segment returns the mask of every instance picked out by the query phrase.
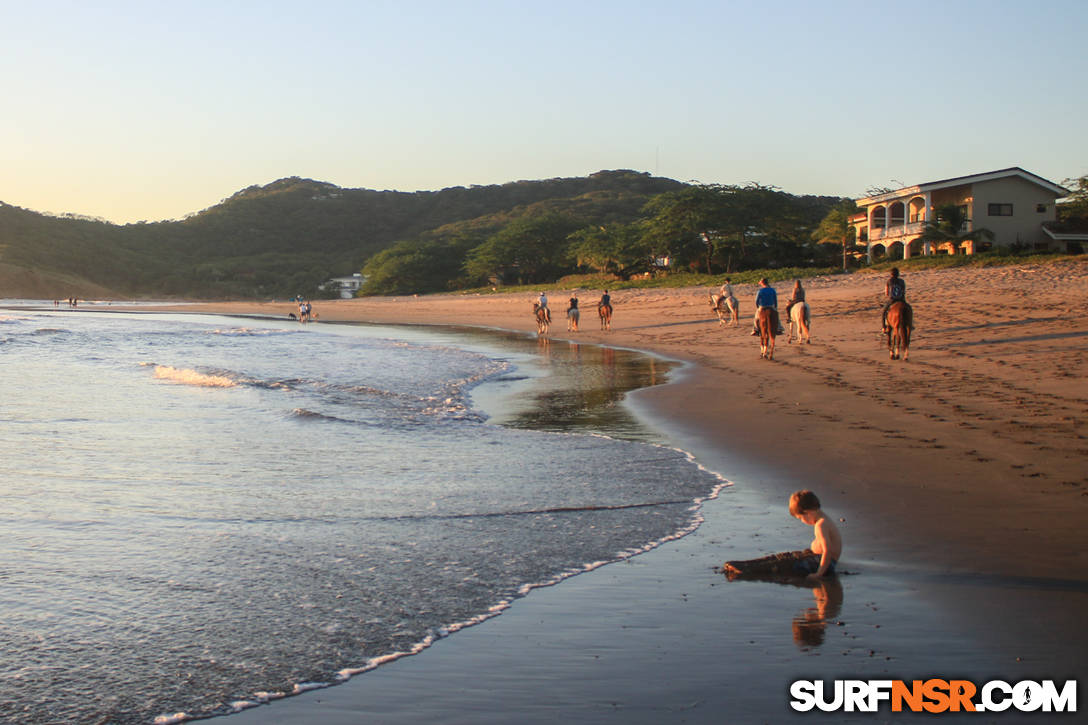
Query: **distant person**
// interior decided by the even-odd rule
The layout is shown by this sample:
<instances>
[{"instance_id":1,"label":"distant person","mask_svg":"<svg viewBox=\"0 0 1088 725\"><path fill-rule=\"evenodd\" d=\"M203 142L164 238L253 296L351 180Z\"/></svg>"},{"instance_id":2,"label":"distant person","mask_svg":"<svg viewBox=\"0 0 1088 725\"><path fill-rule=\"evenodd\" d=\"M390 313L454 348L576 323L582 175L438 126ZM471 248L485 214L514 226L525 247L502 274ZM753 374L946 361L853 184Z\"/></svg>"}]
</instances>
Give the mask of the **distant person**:
<instances>
[{"instance_id":1,"label":"distant person","mask_svg":"<svg viewBox=\"0 0 1088 725\"><path fill-rule=\"evenodd\" d=\"M905 294L906 289L905 282L900 276L898 268L892 268L885 288L885 303L882 313L882 333L888 333L887 317L888 311L891 305L896 302L901 301L906 304ZM907 304L909 311L911 307Z\"/></svg>"},{"instance_id":2,"label":"distant person","mask_svg":"<svg viewBox=\"0 0 1088 725\"><path fill-rule=\"evenodd\" d=\"M813 578L828 576L834 574L837 563L842 551L842 537L838 529L828 516L822 511L818 497L811 490L800 490L791 495L789 503L789 512L804 523L814 527L814 538L809 547L813 555L795 563L795 572Z\"/></svg>"},{"instance_id":3,"label":"distant person","mask_svg":"<svg viewBox=\"0 0 1088 725\"><path fill-rule=\"evenodd\" d=\"M608 309L611 314L612 308L610 295L608 290L606 288L603 293L598 304L598 308L604 308Z\"/></svg>"},{"instance_id":4,"label":"distant person","mask_svg":"<svg viewBox=\"0 0 1088 725\"><path fill-rule=\"evenodd\" d=\"M755 303L755 312L753 320L754 327L751 336L759 336L759 330L758 323L760 310L765 307L772 310L772 323L777 329L777 334L784 334L777 309L777 291L771 286L766 278L762 278L759 283L759 289L757 292Z\"/></svg>"},{"instance_id":5,"label":"distant person","mask_svg":"<svg viewBox=\"0 0 1088 725\"><path fill-rule=\"evenodd\" d=\"M727 300L734 297L734 294L731 285L730 277L725 279L720 289L720 294L721 298Z\"/></svg>"},{"instance_id":6,"label":"distant person","mask_svg":"<svg viewBox=\"0 0 1088 725\"><path fill-rule=\"evenodd\" d=\"M548 309L548 300L546 292L542 291L539 296L538 303L542 308Z\"/></svg>"}]
</instances>

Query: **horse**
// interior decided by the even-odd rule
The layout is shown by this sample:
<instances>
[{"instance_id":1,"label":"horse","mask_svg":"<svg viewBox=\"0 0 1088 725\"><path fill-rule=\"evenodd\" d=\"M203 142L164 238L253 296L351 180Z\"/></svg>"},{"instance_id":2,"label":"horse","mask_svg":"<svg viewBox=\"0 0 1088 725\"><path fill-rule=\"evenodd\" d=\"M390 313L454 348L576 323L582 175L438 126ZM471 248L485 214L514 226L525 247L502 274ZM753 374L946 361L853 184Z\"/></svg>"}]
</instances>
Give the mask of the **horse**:
<instances>
[{"instance_id":1,"label":"horse","mask_svg":"<svg viewBox=\"0 0 1088 725\"><path fill-rule=\"evenodd\" d=\"M765 307L761 307L758 313L758 322L760 346L760 357L769 360L773 360L773 355L777 330L777 321L776 321L773 308Z\"/></svg>"},{"instance_id":2,"label":"horse","mask_svg":"<svg viewBox=\"0 0 1088 725\"><path fill-rule=\"evenodd\" d=\"M890 305L887 315L887 340L890 359L895 360L901 357L903 361L907 361L908 357L911 332L913 325L911 308L903 301L896 301Z\"/></svg>"},{"instance_id":3,"label":"horse","mask_svg":"<svg viewBox=\"0 0 1088 725\"><path fill-rule=\"evenodd\" d=\"M550 312L549 308L541 306L538 302L533 302L533 313L537 324L538 334L547 334L551 320Z\"/></svg>"},{"instance_id":4,"label":"horse","mask_svg":"<svg viewBox=\"0 0 1088 725\"><path fill-rule=\"evenodd\" d=\"M791 343L796 329L796 335L799 343L811 343L810 336L810 309L806 302L801 301L791 305L789 317L789 336L786 343Z\"/></svg>"},{"instance_id":5,"label":"horse","mask_svg":"<svg viewBox=\"0 0 1088 725\"><path fill-rule=\"evenodd\" d=\"M611 330L611 324L613 309L610 304L598 304L598 310L601 326L601 330Z\"/></svg>"},{"instance_id":6,"label":"horse","mask_svg":"<svg viewBox=\"0 0 1088 725\"><path fill-rule=\"evenodd\" d=\"M580 315L579 307L572 307L567 310L567 331L578 331L578 326Z\"/></svg>"},{"instance_id":7,"label":"horse","mask_svg":"<svg viewBox=\"0 0 1088 725\"><path fill-rule=\"evenodd\" d=\"M720 326L724 324L728 316L730 320L730 326L735 326L738 324L739 310L739 303L735 296L715 295L708 292L711 307L716 313L718 317Z\"/></svg>"}]
</instances>

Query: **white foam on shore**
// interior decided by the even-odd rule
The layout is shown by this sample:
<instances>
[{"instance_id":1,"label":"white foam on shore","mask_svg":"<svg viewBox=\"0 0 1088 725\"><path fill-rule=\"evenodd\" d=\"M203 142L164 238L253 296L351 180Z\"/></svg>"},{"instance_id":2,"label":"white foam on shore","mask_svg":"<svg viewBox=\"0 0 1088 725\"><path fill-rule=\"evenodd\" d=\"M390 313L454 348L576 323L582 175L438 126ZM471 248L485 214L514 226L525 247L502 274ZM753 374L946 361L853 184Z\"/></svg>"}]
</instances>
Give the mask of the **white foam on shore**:
<instances>
[{"instance_id":1,"label":"white foam on shore","mask_svg":"<svg viewBox=\"0 0 1088 725\"><path fill-rule=\"evenodd\" d=\"M225 336L237 336L241 337L250 336L264 336L288 334L293 334L298 331L288 330L238 327L236 328L222 328L209 331L210 334Z\"/></svg>"},{"instance_id":2,"label":"white foam on shore","mask_svg":"<svg viewBox=\"0 0 1088 725\"><path fill-rule=\"evenodd\" d=\"M206 374L190 369L180 369L169 366L156 365L154 372L155 378L183 384L193 385L203 387L216 387L223 388L236 386L238 382L228 377Z\"/></svg>"},{"instance_id":3,"label":"white foam on shore","mask_svg":"<svg viewBox=\"0 0 1088 725\"><path fill-rule=\"evenodd\" d=\"M695 531L705 520L702 511L703 504L718 497L724 488L732 486L733 482L699 464L689 452L668 446L659 446L682 454L699 469L717 478L718 482L706 496L692 500L690 510L694 514L688 525L669 535L641 546L618 552L615 558L587 563L579 567L568 569L545 581L523 584L518 590L516 596L502 600L489 607L487 611L467 620L435 628L422 640L405 650L370 658L361 667L341 669L337 674L337 681L323 686L339 684L356 675L370 671L380 666L399 659L417 654L430 647L434 642L460 630L479 624L499 615L512 606L515 601L526 596L535 589L553 586L571 577L595 570L606 565L623 561L655 549L664 544L687 536Z\"/></svg>"}]
</instances>

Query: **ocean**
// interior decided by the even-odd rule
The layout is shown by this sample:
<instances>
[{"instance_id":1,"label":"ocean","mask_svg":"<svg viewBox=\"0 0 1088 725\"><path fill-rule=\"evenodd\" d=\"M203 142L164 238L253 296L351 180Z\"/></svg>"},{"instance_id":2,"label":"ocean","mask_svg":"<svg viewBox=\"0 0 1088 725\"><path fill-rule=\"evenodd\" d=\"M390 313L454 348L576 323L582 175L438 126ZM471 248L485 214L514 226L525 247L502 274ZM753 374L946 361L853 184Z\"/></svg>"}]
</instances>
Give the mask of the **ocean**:
<instances>
[{"instance_id":1,"label":"ocean","mask_svg":"<svg viewBox=\"0 0 1088 725\"><path fill-rule=\"evenodd\" d=\"M0 468L0 719L12 723L169 723L238 711L257 703L345 680L499 613L533 588L632 556L691 531L699 522L699 502L715 495L724 482L637 420L621 401L630 390L664 382L677 364L638 353L491 331L298 323L282 320L123 312L91 306L74 311L13 304L0 312L0 356L5 374L0 420L6 450Z\"/></svg>"}]
</instances>

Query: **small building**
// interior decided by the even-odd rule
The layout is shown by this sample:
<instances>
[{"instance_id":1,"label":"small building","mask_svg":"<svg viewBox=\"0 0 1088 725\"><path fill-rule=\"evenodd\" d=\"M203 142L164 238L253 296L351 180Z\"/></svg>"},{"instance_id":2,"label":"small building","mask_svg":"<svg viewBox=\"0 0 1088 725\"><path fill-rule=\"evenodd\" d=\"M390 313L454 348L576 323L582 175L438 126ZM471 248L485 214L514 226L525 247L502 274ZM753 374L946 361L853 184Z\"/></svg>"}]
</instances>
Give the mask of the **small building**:
<instances>
[{"instance_id":1,"label":"small building","mask_svg":"<svg viewBox=\"0 0 1088 725\"><path fill-rule=\"evenodd\" d=\"M319 289L326 290L338 289L342 299L352 299L361 287L365 279L360 273L356 273L350 276L332 278L321 285Z\"/></svg>"},{"instance_id":2,"label":"small building","mask_svg":"<svg viewBox=\"0 0 1088 725\"><path fill-rule=\"evenodd\" d=\"M969 254L995 247L1022 245L1038 250L1066 250L1066 245L1053 234L1048 234L1047 226L1056 223L1056 200L1071 194L1069 190L1018 167L924 183L855 200L861 211L849 220L857 233L856 239L869 261L882 258L904 259L920 254ZM992 242L964 241L958 244L921 241L927 222L936 221L936 210L947 205L959 206L965 213L966 222L962 232L988 228L994 235Z\"/></svg>"}]
</instances>

